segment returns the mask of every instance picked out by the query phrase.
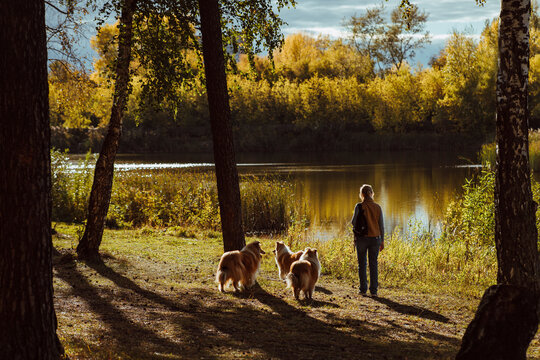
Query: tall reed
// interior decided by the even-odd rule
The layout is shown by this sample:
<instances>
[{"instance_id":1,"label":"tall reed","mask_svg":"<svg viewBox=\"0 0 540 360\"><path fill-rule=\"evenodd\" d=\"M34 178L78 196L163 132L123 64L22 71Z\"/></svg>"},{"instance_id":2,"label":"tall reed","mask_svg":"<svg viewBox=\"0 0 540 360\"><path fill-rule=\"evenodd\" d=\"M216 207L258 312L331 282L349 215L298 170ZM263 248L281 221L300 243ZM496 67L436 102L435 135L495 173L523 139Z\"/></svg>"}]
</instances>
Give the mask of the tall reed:
<instances>
[{"instance_id":1,"label":"tall reed","mask_svg":"<svg viewBox=\"0 0 540 360\"><path fill-rule=\"evenodd\" d=\"M245 231L255 233L259 232L266 233L282 232L288 229L297 218L306 214L306 206L304 202L296 197L294 185L290 182L272 177L265 177L245 176L241 178L241 190L243 221Z\"/></svg>"},{"instance_id":2,"label":"tall reed","mask_svg":"<svg viewBox=\"0 0 540 360\"><path fill-rule=\"evenodd\" d=\"M137 171L116 171L107 220L108 225L122 227L139 227L143 226L160 227L176 226L215 230L220 230L220 219L215 175L211 172L194 170L154 171L141 170ZM295 188L289 181L264 176L242 176L240 180L244 227L247 232L260 233L281 232L285 230L298 218L305 218L305 207L294 194ZM85 220L86 208L91 186L93 171L93 164L89 155L84 160L74 165L65 154L54 152L52 156L53 170L53 220L58 221L81 223Z\"/></svg>"}]
</instances>

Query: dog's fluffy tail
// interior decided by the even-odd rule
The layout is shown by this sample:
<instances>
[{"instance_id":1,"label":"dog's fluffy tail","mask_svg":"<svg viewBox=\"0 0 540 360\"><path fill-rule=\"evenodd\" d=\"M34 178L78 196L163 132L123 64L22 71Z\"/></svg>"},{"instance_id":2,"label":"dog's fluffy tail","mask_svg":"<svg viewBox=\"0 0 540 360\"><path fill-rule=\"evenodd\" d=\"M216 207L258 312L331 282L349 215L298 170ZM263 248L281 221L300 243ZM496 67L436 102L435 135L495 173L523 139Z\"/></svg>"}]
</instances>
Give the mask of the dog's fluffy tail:
<instances>
[{"instance_id":1,"label":"dog's fluffy tail","mask_svg":"<svg viewBox=\"0 0 540 360\"><path fill-rule=\"evenodd\" d=\"M216 275L216 279L215 282L218 283L219 290L222 291L226 281L227 277L227 268L225 267L221 268L218 268Z\"/></svg>"},{"instance_id":2,"label":"dog's fluffy tail","mask_svg":"<svg viewBox=\"0 0 540 360\"><path fill-rule=\"evenodd\" d=\"M286 277L287 288L294 288L292 289L298 288L299 282L299 277L295 274L292 272L290 272Z\"/></svg>"}]
</instances>

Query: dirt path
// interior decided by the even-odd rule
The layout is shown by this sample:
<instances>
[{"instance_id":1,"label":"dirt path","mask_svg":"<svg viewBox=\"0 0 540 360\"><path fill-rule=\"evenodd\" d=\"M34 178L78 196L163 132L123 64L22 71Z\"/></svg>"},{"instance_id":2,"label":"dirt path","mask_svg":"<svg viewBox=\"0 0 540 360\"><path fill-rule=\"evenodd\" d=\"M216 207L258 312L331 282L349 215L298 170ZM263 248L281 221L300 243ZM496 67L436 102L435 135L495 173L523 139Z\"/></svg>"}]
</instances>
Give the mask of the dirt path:
<instances>
[{"instance_id":1,"label":"dirt path","mask_svg":"<svg viewBox=\"0 0 540 360\"><path fill-rule=\"evenodd\" d=\"M73 251L60 241L55 241L57 251L54 257L55 301L59 323L59 333L69 355L73 359L355 359L449 359L455 356L464 330L471 318L478 300L413 293L398 289L381 288L379 298L359 296L351 284L323 276L316 289L313 303L296 302L280 280L271 259L266 259L259 278L259 286L244 294L219 293L213 279L219 251L211 246L212 255L204 261L200 258L207 250L196 253L184 249L160 258L152 247L127 253L110 245L101 264L89 264L77 261ZM532 349L533 357L538 348L538 335Z\"/></svg>"}]
</instances>

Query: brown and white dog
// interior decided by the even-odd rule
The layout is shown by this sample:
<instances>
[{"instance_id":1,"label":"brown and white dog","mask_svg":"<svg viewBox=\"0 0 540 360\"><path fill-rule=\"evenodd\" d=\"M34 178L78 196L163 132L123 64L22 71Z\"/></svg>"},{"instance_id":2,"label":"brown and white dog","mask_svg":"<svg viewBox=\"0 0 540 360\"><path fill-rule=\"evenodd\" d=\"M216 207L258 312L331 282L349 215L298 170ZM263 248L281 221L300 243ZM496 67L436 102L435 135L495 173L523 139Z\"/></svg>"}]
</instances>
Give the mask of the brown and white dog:
<instances>
[{"instance_id":1,"label":"brown and white dog","mask_svg":"<svg viewBox=\"0 0 540 360\"><path fill-rule=\"evenodd\" d=\"M223 292L226 284L232 281L235 291L239 291L239 283L243 289L247 289L255 284L257 273L258 272L262 256L260 255L266 253L261 249L259 240L245 246L242 250L238 251L238 250L226 252L222 255L217 269L216 278L219 291Z\"/></svg>"},{"instance_id":2,"label":"brown and white dog","mask_svg":"<svg viewBox=\"0 0 540 360\"><path fill-rule=\"evenodd\" d=\"M294 296L298 301L300 292L303 291L305 299L312 299L314 288L320 274L320 264L318 258L317 249L306 248L300 259L292 263L289 274L287 276L287 288L292 288Z\"/></svg>"},{"instance_id":3,"label":"brown and white dog","mask_svg":"<svg viewBox=\"0 0 540 360\"><path fill-rule=\"evenodd\" d=\"M295 253L292 252L287 245L286 245L281 241L276 241L276 248L272 251L275 255L275 260L278 267L279 273L279 277L284 281L290 270L291 264L295 261L299 260L302 255L303 255L304 251L299 251Z\"/></svg>"}]
</instances>

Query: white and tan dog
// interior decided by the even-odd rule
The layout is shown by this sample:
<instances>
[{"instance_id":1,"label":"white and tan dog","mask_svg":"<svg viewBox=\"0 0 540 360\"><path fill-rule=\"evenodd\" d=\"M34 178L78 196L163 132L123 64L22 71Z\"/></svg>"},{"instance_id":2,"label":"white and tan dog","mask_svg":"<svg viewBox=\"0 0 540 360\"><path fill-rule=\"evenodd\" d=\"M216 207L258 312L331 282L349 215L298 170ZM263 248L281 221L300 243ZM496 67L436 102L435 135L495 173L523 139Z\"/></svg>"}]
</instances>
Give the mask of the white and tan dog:
<instances>
[{"instance_id":1,"label":"white and tan dog","mask_svg":"<svg viewBox=\"0 0 540 360\"><path fill-rule=\"evenodd\" d=\"M298 261L304 252L303 251L299 251L295 253L292 252L287 245L286 245L281 241L276 241L276 248L272 251L275 255L275 260L278 267L279 272L279 276L283 281L289 273L291 265L294 261Z\"/></svg>"},{"instance_id":2,"label":"white and tan dog","mask_svg":"<svg viewBox=\"0 0 540 360\"><path fill-rule=\"evenodd\" d=\"M303 291L305 299L312 299L314 289L317 281L320 275L320 264L318 258L317 249L306 248L303 254L298 261L293 262L290 269L290 273L286 276L287 282L287 288L292 288L294 296L298 301L300 292Z\"/></svg>"},{"instance_id":3,"label":"white and tan dog","mask_svg":"<svg viewBox=\"0 0 540 360\"><path fill-rule=\"evenodd\" d=\"M245 290L255 284L256 278L259 268L262 256L260 255L266 253L261 249L259 240L245 246L242 250L238 251L238 250L226 252L222 255L217 269L216 278L219 291L223 292L227 283L232 282L235 291L239 291L239 285Z\"/></svg>"}]
</instances>

